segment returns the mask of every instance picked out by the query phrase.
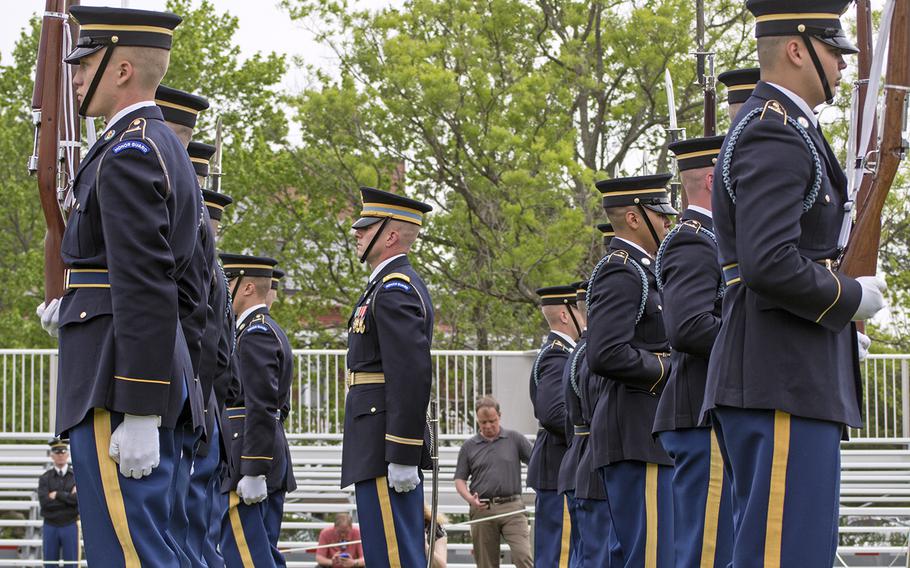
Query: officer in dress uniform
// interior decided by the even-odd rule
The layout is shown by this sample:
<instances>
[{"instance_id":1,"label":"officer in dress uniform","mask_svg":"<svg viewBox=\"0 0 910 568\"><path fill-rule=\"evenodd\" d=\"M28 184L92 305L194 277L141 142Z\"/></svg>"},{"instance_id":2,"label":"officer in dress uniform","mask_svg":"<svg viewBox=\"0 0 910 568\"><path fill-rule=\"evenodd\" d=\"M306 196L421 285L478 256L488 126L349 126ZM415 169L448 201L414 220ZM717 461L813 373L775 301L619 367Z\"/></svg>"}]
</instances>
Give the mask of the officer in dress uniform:
<instances>
[{"instance_id":1,"label":"officer in dress uniform","mask_svg":"<svg viewBox=\"0 0 910 568\"><path fill-rule=\"evenodd\" d=\"M674 462L673 481L675 563L680 568L696 566L726 568L731 562L733 533L729 478L724 475L724 466L718 443L709 426L699 427L700 410L703 402L709 355L720 326L721 301L724 287L711 214L711 191L715 165L724 136L680 140L669 145L676 158L681 181L689 203L679 222L662 242L655 261L657 282L662 294L664 324L672 349L672 370L659 401L653 430Z\"/></svg>"},{"instance_id":2,"label":"officer in dress uniform","mask_svg":"<svg viewBox=\"0 0 910 568\"><path fill-rule=\"evenodd\" d=\"M203 340L210 308L207 301L211 294L212 268L215 263L214 240L210 233L208 215L203 209L201 213L193 259L183 277L191 291L187 296L193 300L181 298L180 305L181 321L189 349L194 372L201 392L203 403L207 404L211 384L200 377L200 364L203 348ZM183 565L200 566L202 561L189 547L190 519L194 512L188 507L187 501L194 456L201 439L210 429L211 419L206 408L204 429L194 429L192 424L185 421L176 432L176 441L179 458L173 490L174 498L171 514L170 532L181 551ZM205 176L201 175L203 156L206 161L214 151L214 147L196 142L190 142L199 112L208 108L209 104L206 98L159 84L154 101L161 111L167 126L185 143L199 187L205 182Z\"/></svg>"},{"instance_id":3,"label":"officer in dress uniform","mask_svg":"<svg viewBox=\"0 0 910 568\"><path fill-rule=\"evenodd\" d=\"M65 61L79 65L73 80L82 115L107 117L107 128L82 161L74 181L74 205L62 243L62 258L68 267L67 290L59 309L60 363L56 428L70 433L87 561L96 566L134 566L153 558L159 566L177 566L181 555L168 528L176 463L175 434L183 416L199 429L202 425L202 403L181 319L184 303L200 300L191 296L198 287L185 279L193 259L201 205L193 170L183 145L164 123L153 101L155 90L167 68L172 32L181 19L172 13L110 8L75 6L69 13L80 25L78 44Z\"/></svg>"},{"instance_id":4,"label":"officer in dress uniform","mask_svg":"<svg viewBox=\"0 0 910 568\"><path fill-rule=\"evenodd\" d=\"M663 325L661 301L654 277L654 256L670 225L669 216L677 214L670 204L666 189L670 174L659 174L599 181L597 187L603 195L603 205L617 235L612 240L609 254L602 259L593 272L588 293L589 323L586 358L590 369L606 386L597 403L591 426L591 442L595 467L601 468L612 517L626 567L671 566L673 562L673 524L671 491L672 461L651 433L659 395L670 373L669 347Z\"/></svg>"},{"instance_id":5,"label":"officer in dress uniform","mask_svg":"<svg viewBox=\"0 0 910 568\"><path fill-rule=\"evenodd\" d=\"M539 288L536 292L540 299L541 311L549 327L549 333L540 349L533 365L529 385L530 399L540 425L528 465L527 485L535 490L534 556L535 566L564 568L568 566L571 548L571 521L567 499L558 489L558 477L560 465L567 450L566 437L566 409L562 379L566 364L584 325L584 320L576 305L577 286L572 285Z\"/></svg>"},{"instance_id":6,"label":"officer in dress uniform","mask_svg":"<svg viewBox=\"0 0 910 568\"><path fill-rule=\"evenodd\" d=\"M760 79L760 70L757 68L745 68L726 71L718 75L717 80L725 85L727 90L728 115L733 122L739 110L749 97Z\"/></svg>"},{"instance_id":7,"label":"officer in dress uniform","mask_svg":"<svg viewBox=\"0 0 910 568\"><path fill-rule=\"evenodd\" d=\"M845 65L842 55L858 51L845 36L838 16L847 6L847 0L787 1L748 1L746 6L755 15L761 80L738 114L739 122L727 136L716 167L712 197L714 221L726 286L720 331L710 357L704 410L709 413L728 469L732 474L734 522L733 566L828 566L833 564L838 538L839 444L846 427L861 427L857 334L851 321L868 319L882 307L884 282L872 277L851 278L837 272L838 236L845 210L847 180L817 123L812 107L830 100Z\"/></svg>"},{"instance_id":8,"label":"officer in dress uniform","mask_svg":"<svg viewBox=\"0 0 910 568\"><path fill-rule=\"evenodd\" d=\"M557 493L565 497L571 525L569 548L570 548L569 567L584 567L583 544L578 527L577 506L575 497L576 475L583 447L589 433L588 424L581 419L580 389L577 380L577 366L580 351L583 356L586 328L586 281L579 281L570 285L575 291L575 303L582 329L578 340L563 370L561 381L562 395L566 410L565 427L565 437L567 450L560 464L557 477Z\"/></svg>"},{"instance_id":9,"label":"officer in dress uniform","mask_svg":"<svg viewBox=\"0 0 910 568\"><path fill-rule=\"evenodd\" d=\"M426 415L432 380L430 351L434 317L433 307L425 284L410 264L406 255L419 234L425 214L432 209L429 205L389 192L363 187L361 191L363 206L360 216L353 226L361 262L368 262L373 270L349 320L347 365L349 390L346 397L341 487L354 484L366 565L373 567L426 566L423 512L423 485L418 466L429 466L429 454L425 443Z\"/></svg>"},{"instance_id":10,"label":"officer in dress uniform","mask_svg":"<svg viewBox=\"0 0 910 568\"><path fill-rule=\"evenodd\" d=\"M285 560L277 547L286 493L296 489L289 449L283 425L287 413L293 370L293 358L288 339L281 327L271 317L265 302L271 283L274 258L221 253L224 271L229 281L237 323L236 361L241 390L228 402L222 423L227 441L228 470L221 490L229 493L229 508L222 525L221 551L227 567L285 566Z\"/></svg>"}]
</instances>

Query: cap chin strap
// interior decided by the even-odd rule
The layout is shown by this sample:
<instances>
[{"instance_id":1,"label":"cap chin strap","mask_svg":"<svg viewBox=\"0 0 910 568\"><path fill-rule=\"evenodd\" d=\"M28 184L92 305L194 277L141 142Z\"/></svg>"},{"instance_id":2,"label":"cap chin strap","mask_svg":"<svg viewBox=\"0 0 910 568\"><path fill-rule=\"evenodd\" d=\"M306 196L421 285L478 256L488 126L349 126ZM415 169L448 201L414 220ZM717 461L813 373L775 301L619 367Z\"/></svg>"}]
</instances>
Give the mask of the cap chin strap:
<instances>
[{"instance_id":1,"label":"cap chin strap","mask_svg":"<svg viewBox=\"0 0 910 568\"><path fill-rule=\"evenodd\" d=\"M100 62L96 72L83 99L79 112L80 116L87 117L87 114L90 103L95 91L100 83L102 77L110 60L115 46L113 44L104 47L105 53Z\"/></svg>"},{"instance_id":2,"label":"cap chin strap","mask_svg":"<svg viewBox=\"0 0 910 568\"><path fill-rule=\"evenodd\" d=\"M832 104L834 100L834 95L831 90L826 74L811 40L811 35L806 31L800 34L801 35L811 58L824 90L825 102L828 104Z\"/></svg>"},{"instance_id":3,"label":"cap chin strap","mask_svg":"<svg viewBox=\"0 0 910 568\"><path fill-rule=\"evenodd\" d=\"M390 217L385 217L382 222L380 226L359 260L361 264L362 263L366 262L367 257L383 231L386 225L390 219Z\"/></svg>"},{"instance_id":4,"label":"cap chin strap","mask_svg":"<svg viewBox=\"0 0 910 568\"><path fill-rule=\"evenodd\" d=\"M581 328L575 315L574 316L574 311L571 304L567 304L568 311L571 318L576 329L577 333L577 337L581 337Z\"/></svg>"},{"instance_id":5,"label":"cap chin strap","mask_svg":"<svg viewBox=\"0 0 910 568\"><path fill-rule=\"evenodd\" d=\"M237 277L237 278L230 297L230 298L232 304L235 297L236 299L236 295L239 288L239 286L243 278L243 274L242 274Z\"/></svg>"},{"instance_id":6,"label":"cap chin strap","mask_svg":"<svg viewBox=\"0 0 910 568\"><path fill-rule=\"evenodd\" d=\"M655 229L648 215L645 207L639 202L637 205L644 219L645 223L649 230L654 240L656 248L660 248L661 241L657 234Z\"/></svg>"}]
</instances>

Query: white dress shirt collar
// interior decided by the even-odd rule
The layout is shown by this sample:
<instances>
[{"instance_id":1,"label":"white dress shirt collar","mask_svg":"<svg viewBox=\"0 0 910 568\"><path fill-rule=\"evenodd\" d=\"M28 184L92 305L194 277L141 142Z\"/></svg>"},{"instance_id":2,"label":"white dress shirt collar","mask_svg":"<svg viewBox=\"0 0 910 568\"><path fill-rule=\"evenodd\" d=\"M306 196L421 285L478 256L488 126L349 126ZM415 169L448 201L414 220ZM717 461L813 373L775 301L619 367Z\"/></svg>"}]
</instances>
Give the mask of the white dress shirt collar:
<instances>
[{"instance_id":1,"label":"white dress shirt collar","mask_svg":"<svg viewBox=\"0 0 910 568\"><path fill-rule=\"evenodd\" d=\"M406 256L406 255L402 253L391 257L381 262L373 271L368 279L368 283L372 282L383 269L390 263L394 260L398 258Z\"/></svg>"},{"instance_id":2,"label":"white dress shirt collar","mask_svg":"<svg viewBox=\"0 0 910 568\"><path fill-rule=\"evenodd\" d=\"M151 100L147 100L132 104L122 109L115 114L106 124L105 132L125 116L130 113L141 108L155 106L155 102ZM101 139L100 135L98 139Z\"/></svg>"},{"instance_id":3,"label":"white dress shirt collar","mask_svg":"<svg viewBox=\"0 0 910 568\"><path fill-rule=\"evenodd\" d=\"M251 314L256 310L260 308L266 307L267 304L261 303L252 306L248 308L241 313L240 317L237 318L236 324L239 329L242 324L249 316Z\"/></svg>"},{"instance_id":4,"label":"white dress shirt collar","mask_svg":"<svg viewBox=\"0 0 910 568\"><path fill-rule=\"evenodd\" d=\"M695 205L689 204L687 208L713 219L712 211L702 207Z\"/></svg>"},{"instance_id":5,"label":"white dress shirt collar","mask_svg":"<svg viewBox=\"0 0 910 568\"><path fill-rule=\"evenodd\" d=\"M815 113L804 99L792 91L776 83L768 82L769 85L780 91L790 99L796 106L800 108L814 127L817 127L818 120Z\"/></svg>"}]
</instances>

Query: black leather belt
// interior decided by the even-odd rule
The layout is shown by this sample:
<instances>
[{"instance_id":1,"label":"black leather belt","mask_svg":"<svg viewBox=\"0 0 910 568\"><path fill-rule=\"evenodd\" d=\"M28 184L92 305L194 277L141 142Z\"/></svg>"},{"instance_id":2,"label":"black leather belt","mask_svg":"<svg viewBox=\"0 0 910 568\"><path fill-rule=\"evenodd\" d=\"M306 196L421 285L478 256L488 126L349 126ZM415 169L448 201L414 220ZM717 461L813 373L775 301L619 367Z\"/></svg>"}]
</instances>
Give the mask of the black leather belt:
<instances>
[{"instance_id":1,"label":"black leather belt","mask_svg":"<svg viewBox=\"0 0 910 568\"><path fill-rule=\"evenodd\" d=\"M493 504L499 504L511 502L518 500L521 497L517 495L512 495L514 496L502 497L481 498L479 499L482 503Z\"/></svg>"}]
</instances>

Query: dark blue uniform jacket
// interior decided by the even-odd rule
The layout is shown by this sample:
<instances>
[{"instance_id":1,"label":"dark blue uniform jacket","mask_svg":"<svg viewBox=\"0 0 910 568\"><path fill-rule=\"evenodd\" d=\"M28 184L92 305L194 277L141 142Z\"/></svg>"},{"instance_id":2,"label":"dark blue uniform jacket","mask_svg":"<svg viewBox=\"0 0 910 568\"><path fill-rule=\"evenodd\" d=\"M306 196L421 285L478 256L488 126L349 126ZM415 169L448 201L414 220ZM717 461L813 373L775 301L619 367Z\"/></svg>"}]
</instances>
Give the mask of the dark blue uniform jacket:
<instances>
[{"instance_id":1,"label":"dark blue uniform jacket","mask_svg":"<svg viewBox=\"0 0 910 568\"><path fill-rule=\"evenodd\" d=\"M566 340L551 331L537 355L529 382L530 397L535 415L539 422L539 427L528 465L527 486L537 490L557 490L560 464L567 450L566 435L566 408L562 377L573 348L566 344Z\"/></svg>"},{"instance_id":2,"label":"dark blue uniform jacket","mask_svg":"<svg viewBox=\"0 0 910 568\"><path fill-rule=\"evenodd\" d=\"M724 158L736 127L725 140L715 172L712 206L719 247L719 259L726 272L735 264L738 275L730 273L723 303L722 324L710 358L704 410L720 405L759 409L778 409L802 417L839 422L856 428L861 425L860 405L861 393L855 331L850 322L861 300L861 287L856 281L837 272L826 260L838 257L837 241L846 194L846 179L832 149L795 103L773 86L760 82L733 122L738 123L753 111L765 113L746 124L738 138L728 173L735 204L723 182ZM798 124L801 118L812 145L808 145L792 122L785 121L784 114ZM820 161L820 183L815 193L813 148Z\"/></svg>"},{"instance_id":3,"label":"dark blue uniform jacket","mask_svg":"<svg viewBox=\"0 0 910 568\"><path fill-rule=\"evenodd\" d=\"M404 256L391 260L367 286L354 308L349 323L347 366L351 372L383 373L384 383L354 385L348 391L345 407L341 487L351 484L387 475L387 463L427 467L430 463L427 445L426 414L432 383L431 348L434 313L427 287Z\"/></svg>"},{"instance_id":4,"label":"dark blue uniform jacket","mask_svg":"<svg viewBox=\"0 0 910 568\"><path fill-rule=\"evenodd\" d=\"M121 118L87 153L74 180L75 202L61 246L64 263L73 270L70 281L96 284L68 289L60 308L60 367L56 429L61 433L79 423L93 407L140 415L161 415L163 426L174 428L188 397L194 426L202 426L202 397L194 377L191 357L180 319L183 302L191 302L201 287L186 280L197 240L202 205L194 171L184 146L164 123L158 107L142 107Z\"/></svg>"},{"instance_id":5,"label":"dark blue uniform jacket","mask_svg":"<svg viewBox=\"0 0 910 568\"><path fill-rule=\"evenodd\" d=\"M561 379L562 396L566 410L565 415L565 442L568 448L559 467L557 485L557 492L562 493L575 490L577 470L583 447L587 441L589 429L589 424L582 419L581 409L580 388L578 378L579 364L584 355L586 338L586 331L583 332L564 367Z\"/></svg>"},{"instance_id":6,"label":"dark blue uniform jacket","mask_svg":"<svg viewBox=\"0 0 910 568\"><path fill-rule=\"evenodd\" d=\"M662 279L663 319L671 347L672 371L660 397L653 432L696 427L699 423L700 413L704 398L708 359L720 326L721 296L721 269L717 259L717 246L713 235L713 223L711 217L690 209L684 212L678 227L661 248L657 262Z\"/></svg>"},{"instance_id":7,"label":"dark blue uniform jacket","mask_svg":"<svg viewBox=\"0 0 910 568\"><path fill-rule=\"evenodd\" d=\"M655 282L653 261L623 239L613 238L608 256L595 269L588 292L589 312L586 358L594 379L606 381L605 390L597 404L592 423L591 443L594 454L593 466L599 468L622 460L635 460L672 466L672 461L651 434L659 397L670 372L669 346L663 324L661 299Z\"/></svg>"},{"instance_id":8,"label":"dark blue uniform jacket","mask_svg":"<svg viewBox=\"0 0 910 568\"><path fill-rule=\"evenodd\" d=\"M225 411L223 423L228 444L228 471L222 487L223 491L236 490L237 484L244 475L265 475L269 493L280 491L290 492L296 488L288 444L283 424L288 412L293 371L293 357L288 339L281 327L271 317L266 307L260 307L247 316L237 329L237 362L240 381L240 393L229 404Z\"/></svg>"}]
</instances>

